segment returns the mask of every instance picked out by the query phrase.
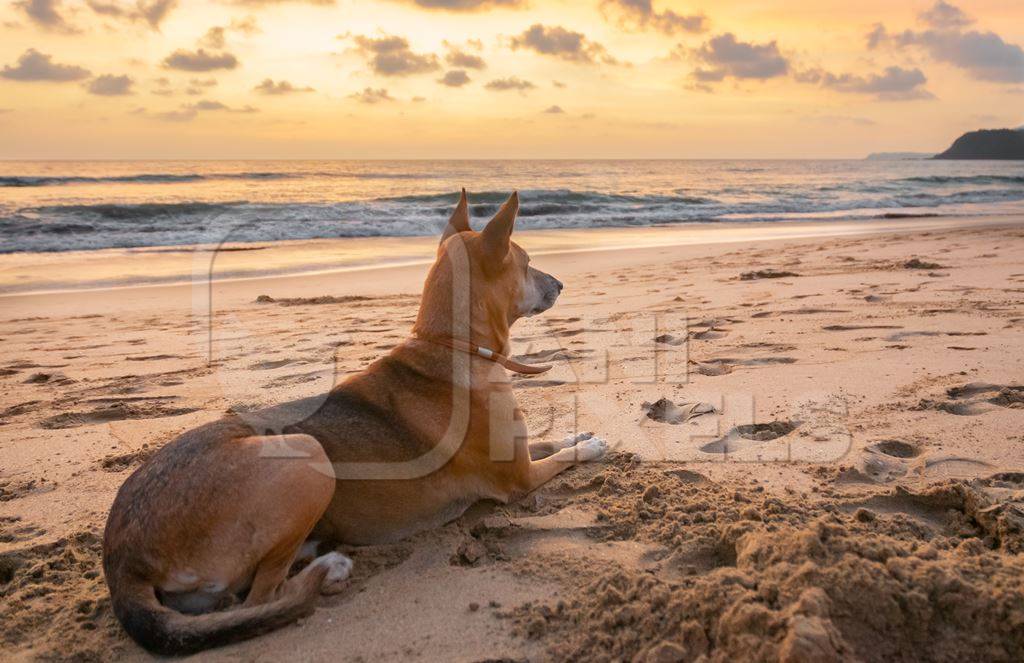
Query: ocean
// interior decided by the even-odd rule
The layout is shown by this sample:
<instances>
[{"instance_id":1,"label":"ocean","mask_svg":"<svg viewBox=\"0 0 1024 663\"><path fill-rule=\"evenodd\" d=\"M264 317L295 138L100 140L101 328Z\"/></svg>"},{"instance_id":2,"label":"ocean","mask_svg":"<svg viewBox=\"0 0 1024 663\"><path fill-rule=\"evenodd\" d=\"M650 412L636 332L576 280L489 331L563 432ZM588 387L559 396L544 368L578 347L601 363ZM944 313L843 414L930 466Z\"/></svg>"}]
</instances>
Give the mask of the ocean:
<instances>
[{"instance_id":1,"label":"ocean","mask_svg":"<svg viewBox=\"0 0 1024 663\"><path fill-rule=\"evenodd\" d=\"M813 220L948 215L994 215L1024 211L1024 164L1019 162L899 160L592 160L418 161L252 161L0 162L0 252L41 252L322 238L433 235L441 230L462 186L469 190L473 217L481 224L515 188L521 194L520 229L615 227L710 222Z\"/></svg>"}]
</instances>

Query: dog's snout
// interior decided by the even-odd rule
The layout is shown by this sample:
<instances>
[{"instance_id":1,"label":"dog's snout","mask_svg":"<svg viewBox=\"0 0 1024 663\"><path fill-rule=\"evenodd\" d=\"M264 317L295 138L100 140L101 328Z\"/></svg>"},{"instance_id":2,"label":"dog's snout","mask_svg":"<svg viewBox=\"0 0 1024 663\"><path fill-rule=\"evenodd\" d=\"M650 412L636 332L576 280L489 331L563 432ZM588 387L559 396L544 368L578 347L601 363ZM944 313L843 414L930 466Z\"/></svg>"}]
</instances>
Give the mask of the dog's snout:
<instances>
[{"instance_id":1,"label":"dog's snout","mask_svg":"<svg viewBox=\"0 0 1024 663\"><path fill-rule=\"evenodd\" d=\"M554 284L559 292L563 291L564 285L561 281L556 278L552 277Z\"/></svg>"}]
</instances>

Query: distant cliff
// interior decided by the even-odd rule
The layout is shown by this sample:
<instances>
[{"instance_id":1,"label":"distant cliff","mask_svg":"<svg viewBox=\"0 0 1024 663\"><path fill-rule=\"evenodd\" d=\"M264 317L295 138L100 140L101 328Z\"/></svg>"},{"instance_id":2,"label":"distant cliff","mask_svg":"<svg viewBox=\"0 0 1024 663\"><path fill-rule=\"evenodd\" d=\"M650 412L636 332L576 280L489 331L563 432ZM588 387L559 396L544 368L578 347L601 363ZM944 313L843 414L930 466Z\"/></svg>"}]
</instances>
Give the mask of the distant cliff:
<instances>
[{"instance_id":1,"label":"distant cliff","mask_svg":"<svg viewBox=\"0 0 1024 663\"><path fill-rule=\"evenodd\" d=\"M1024 160L1024 131L1013 129L999 129L995 130L981 130L969 132L960 137L944 152L935 156L934 159L980 159L1003 160Z\"/></svg>"}]
</instances>

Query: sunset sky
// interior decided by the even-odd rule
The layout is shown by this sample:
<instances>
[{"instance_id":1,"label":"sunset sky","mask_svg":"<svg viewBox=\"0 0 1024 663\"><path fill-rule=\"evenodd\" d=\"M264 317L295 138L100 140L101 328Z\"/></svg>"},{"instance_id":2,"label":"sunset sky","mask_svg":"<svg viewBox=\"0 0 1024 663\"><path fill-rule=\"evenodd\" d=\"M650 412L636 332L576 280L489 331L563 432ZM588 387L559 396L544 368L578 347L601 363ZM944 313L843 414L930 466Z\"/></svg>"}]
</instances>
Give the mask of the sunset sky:
<instances>
[{"instance_id":1,"label":"sunset sky","mask_svg":"<svg viewBox=\"0 0 1024 663\"><path fill-rule=\"evenodd\" d=\"M1024 125L1024 5L1016 0L978 0L970 3L819 0L685 2L650 0L541 1L537 0L0 0L0 159L93 158L322 158L861 157L871 151L941 151L963 130Z\"/></svg>"}]
</instances>

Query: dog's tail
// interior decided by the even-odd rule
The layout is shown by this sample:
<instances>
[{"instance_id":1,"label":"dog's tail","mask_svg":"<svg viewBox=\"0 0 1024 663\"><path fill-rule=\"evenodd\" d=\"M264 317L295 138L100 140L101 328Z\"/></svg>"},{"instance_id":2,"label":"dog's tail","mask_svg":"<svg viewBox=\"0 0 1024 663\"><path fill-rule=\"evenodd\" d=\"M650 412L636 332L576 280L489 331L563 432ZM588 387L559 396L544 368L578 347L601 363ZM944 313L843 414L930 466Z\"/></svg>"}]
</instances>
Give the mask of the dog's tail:
<instances>
[{"instance_id":1,"label":"dog's tail","mask_svg":"<svg viewBox=\"0 0 1024 663\"><path fill-rule=\"evenodd\" d=\"M161 604L157 598L154 587L143 582L111 583L112 608L116 616L130 636L140 645L151 652L163 655L183 655L251 638L286 625L313 612L321 583L327 571L326 567L308 568L302 578L295 577L282 595L273 601L260 605L198 615L190 615L178 612Z\"/></svg>"}]
</instances>

